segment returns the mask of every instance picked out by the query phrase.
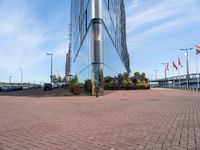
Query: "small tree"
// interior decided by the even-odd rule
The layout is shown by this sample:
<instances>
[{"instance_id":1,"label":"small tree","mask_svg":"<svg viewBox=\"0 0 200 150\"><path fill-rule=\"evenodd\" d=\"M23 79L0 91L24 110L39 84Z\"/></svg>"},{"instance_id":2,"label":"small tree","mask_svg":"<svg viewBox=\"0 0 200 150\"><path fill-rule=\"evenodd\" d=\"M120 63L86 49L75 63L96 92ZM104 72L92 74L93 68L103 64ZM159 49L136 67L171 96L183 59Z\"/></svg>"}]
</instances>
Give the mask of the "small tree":
<instances>
[{"instance_id":1,"label":"small tree","mask_svg":"<svg viewBox=\"0 0 200 150\"><path fill-rule=\"evenodd\" d=\"M128 79L129 76L127 72L124 72L122 76L123 79Z\"/></svg>"},{"instance_id":2,"label":"small tree","mask_svg":"<svg viewBox=\"0 0 200 150\"><path fill-rule=\"evenodd\" d=\"M52 77L52 81L53 83L57 83L58 80L56 75L53 75Z\"/></svg>"},{"instance_id":3,"label":"small tree","mask_svg":"<svg viewBox=\"0 0 200 150\"><path fill-rule=\"evenodd\" d=\"M140 72L135 72L134 75L135 78L139 79L141 76Z\"/></svg>"},{"instance_id":4,"label":"small tree","mask_svg":"<svg viewBox=\"0 0 200 150\"><path fill-rule=\"evenodd\" d=\"M123 78L121 73L119 74L118 75L118 89L121 89L122 85L122 82Z\"/></svg>"},{"instance_id":5,"label":"small tree","mask_svg":"<svg viewBox=\"0 0 200 150\"><path fill-rule=\"evenodd\" d=\"M63 83L67 82L66 81L66 77L64 76L62 80Z\"/></svg>"},{"instance_id":6,"label":"small tree","mask_svg":"<svg viewBox=\"0 0 200 150\"><path fill-rule=\"evenodd\" d=\"M86 91L90 93L92 92L92 84L91 80L87 79L89 80L85 80L84 88L85 90Z\"/></svg>"},{"instance_id":7,"label":"small tree","mask_svg":"<svg viewBox=\"0 0 200 150\"><path fill-rule=\"evenodd\" d=\"M127 80L122 80L122 88L125 89L127 84Z\"/></svg>"},{"instance_id":8,"label":"small tree","mask_svg":"<svg viewBox=\"0 0 200 150\"><path fill-rule=\"evenodd\" d=\"M80 95L80 90L81 92L80 87L79 85L75 85L73 88L73 91L74 95Z\"/></svg>"},{"instance_id":9,"label":"small tree","mask_svg":"<svg viewBox=\"0 0 200 150\"><path fill-rule=\"evenodd\" d=\"M78 78L76 74L73 78L73 80L72 78L69 82L69 91L73 93L74 87L80 84L78 84Z\"/></svg>"},{"instance_id":10,"label":"small tree","mask_svg":"<svg viewBox=\"0 0 200 150\"><path fill-rule=\"evenodd\" d=\"M62 79L60 75L58 75L57 79L58 83L61 83L62 81Z\"/></svg>"},{"instance_id":11,"label":"small tree","mask_svg":"<svg viewBox=\"0 0 200 150\"><path fill-rule=\"evenodd\" d=\"M144 74L143 72L141 75L142 80L145 80L146 76L145 72Z\"/></svg>"}]
</instances>

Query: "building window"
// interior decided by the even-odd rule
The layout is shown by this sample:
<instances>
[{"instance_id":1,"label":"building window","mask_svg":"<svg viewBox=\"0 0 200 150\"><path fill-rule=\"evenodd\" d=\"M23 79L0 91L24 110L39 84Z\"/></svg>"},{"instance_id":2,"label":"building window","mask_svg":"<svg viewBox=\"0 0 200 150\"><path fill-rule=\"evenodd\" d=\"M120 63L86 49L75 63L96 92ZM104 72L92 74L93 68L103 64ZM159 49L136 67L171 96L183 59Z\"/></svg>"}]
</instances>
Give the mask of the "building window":
<instances>
[{"instance_id":1,"label":"building window","mask_svg":"<svg viewBox=\"0 0 200 150\"><path fill-rule=\"evenodd\" d=\"M87 18L88 20L87 15L87 10L86 8L85 15L85 30L87 33Z\"/></svg>"}]
</instances>

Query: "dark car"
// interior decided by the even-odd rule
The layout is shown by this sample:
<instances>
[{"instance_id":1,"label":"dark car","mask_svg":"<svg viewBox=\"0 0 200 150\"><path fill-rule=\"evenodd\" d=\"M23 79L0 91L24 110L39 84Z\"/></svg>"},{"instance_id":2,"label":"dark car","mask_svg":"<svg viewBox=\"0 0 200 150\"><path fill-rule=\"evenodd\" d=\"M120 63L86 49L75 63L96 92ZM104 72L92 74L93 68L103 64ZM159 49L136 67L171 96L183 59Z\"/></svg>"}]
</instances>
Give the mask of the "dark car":
<instances>
[{"instance_id":1,"label":"dark car","mask_svg":"<svg viewBox=\"0 0 200 150\"><path fill-rule=\"evenodd\" d=\"M1 88L3 92L7 92L12 91L11 87L9 86L2 86Z\"/></svg>"},{"instance_id":2,"label":"dark car","mask_svg":"<svg viewBox=\"0 0 200 150\"><path fill-rule=\"evenodd\" d=\"M41 88L41 85L34 85L34 89L37 89Z\"/></svg>"},{"instance_id":3,"label":"dark car","mask_svg":"<svg viewBox=\"0 0 200 150\"><path fill-rule=\"evenodd\" d=\"M2 92L3 91L1 86L0 88L0 92Z\"/></svg>"},{"instance_id":4,"label":"dark car","mask_svg":"<svg viewBox=\"0 0 200 150\"><path fill-rule=\"evenodd\" d=\"M11 91L17 91L18 90L17 86L11 86L10 89L11 87Z\"/></svg>"},{"instance_id":5,"label":"dark car","mask_svg":"<svg viewBox=\"0 0 200 150\"><path fill-rule=\"evenodd\" d=\"M44 86L44 91L50 90L51 92L52 88L52 84L50 83L45 83Z\"/></svg>"},{"instance_id":6,"label":"dark car","mask_svg":"<svg viewBox=\"0 0 200 150\"><path fill-rule=\"evenodd\" d=\"M17 86L17 91L22 91L23 90L23 86Z\"/></svg>"}]
</instances>

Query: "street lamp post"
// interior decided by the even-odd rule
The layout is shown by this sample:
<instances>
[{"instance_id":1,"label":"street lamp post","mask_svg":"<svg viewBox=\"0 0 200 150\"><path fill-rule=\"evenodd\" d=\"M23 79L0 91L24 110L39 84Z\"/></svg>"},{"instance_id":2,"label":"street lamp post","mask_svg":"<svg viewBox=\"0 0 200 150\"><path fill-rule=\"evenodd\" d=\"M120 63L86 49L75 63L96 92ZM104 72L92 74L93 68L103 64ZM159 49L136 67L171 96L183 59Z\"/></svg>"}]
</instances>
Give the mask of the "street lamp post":
<instances>
[{"instance_id":1,"label":"street lamp post","mask_svg":"<svg viewBox=\"0 0 200 150\"><path fill-rule=\"evenodd\" d=\"M190 76L189 69L189 57L188 52L189 50L193 50L193 48L187 48L185 49L180 49L181 51L185 51L186 53L186 68L187 76L186 74L187 82L187 90L189 87L189 74Z\"/></svg>"},{"instance_id":2,"label":"street lamp post","mask_svg":"<svg viewBox=\"0 0 200 150\"><path fill-rule=\"evenodd\" d=\"M9 76L9 83L11 87L11 80L12 76Z\"/></svg>"},{"instance_id":3,"label":"street lamp post","mask_svg":"<svg viewBox=\"0 0 200 150\"><path fill-rule=\"evenodd\" d=\"M165 89L167 86L167 67L168 63L161 63L164 65L165 69Z\"/></svg>"},{"instance_id":4,"label":"street lamp post","mask_svg":"<svg viewBox=\"0 0 200 150\"><path fill-rule=\"evenodd\" d=\"M53 70L53 54L52 53L48 53L46 54L51 56L51 72L50 79L52 85Z\"/></svg>"},{"instance_id":5,"label":"street lamp post","mask_svg":"<svg viewBox=\"0 0 200 150\"><path fill-rule=\"evenodd\" d=\"M21 73L21 85L23 85L23 68L19 68Z\"/></svg>"}]
</instances>

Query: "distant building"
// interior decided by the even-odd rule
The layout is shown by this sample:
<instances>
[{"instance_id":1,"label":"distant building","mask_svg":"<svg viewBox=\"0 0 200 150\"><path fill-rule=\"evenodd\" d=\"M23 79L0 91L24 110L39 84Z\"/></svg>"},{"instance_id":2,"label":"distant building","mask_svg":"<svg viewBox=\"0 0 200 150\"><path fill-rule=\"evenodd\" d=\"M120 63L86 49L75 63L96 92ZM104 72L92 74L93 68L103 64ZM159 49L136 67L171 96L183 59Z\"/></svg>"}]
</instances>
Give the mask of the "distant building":
<instances>
[{"instance_id":1,"label":"distant building","mask_svg":"<svg viewBox=\"0 0 200 150\"><path fill-rule=\"evenodd\" d=\"M71 28L72 26L71 35L71 45L73 56L73 65L72 69L73 74L77 74L80 81L83 82L87 79L92 79L92 95L96 94L95 93L95 88L100 89L101 94L103 94L104 84L104 80L103 80L105 76L116 76L120 73L126 72L130 73L130 65L129 56L126 43L126 20L125 15L124 0L71 0Z\"/></svg>"},{"instance_id":2,"label":"distant building","mask_svg":"<svg viewBox=\"0 0 200 150\"><path fill-rule=\"evenodd\" d=\"M65 70L65 74L66 80L65 78L66 82L69 81L70 77L70 75L71 63L69 62L71 62L70 58L71 60L70 53L70 49L66 55L66 61Z\"/></svg>"}]
</instances>

